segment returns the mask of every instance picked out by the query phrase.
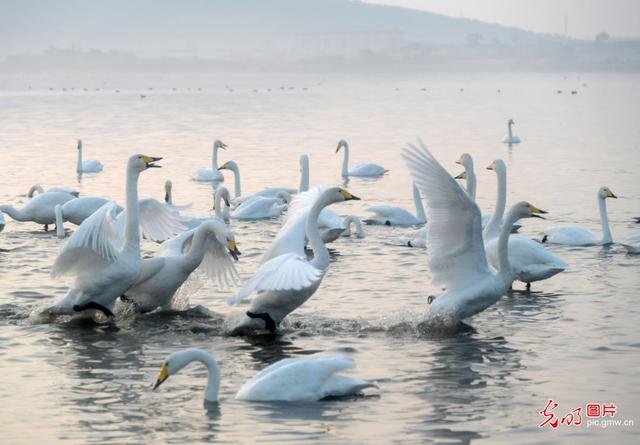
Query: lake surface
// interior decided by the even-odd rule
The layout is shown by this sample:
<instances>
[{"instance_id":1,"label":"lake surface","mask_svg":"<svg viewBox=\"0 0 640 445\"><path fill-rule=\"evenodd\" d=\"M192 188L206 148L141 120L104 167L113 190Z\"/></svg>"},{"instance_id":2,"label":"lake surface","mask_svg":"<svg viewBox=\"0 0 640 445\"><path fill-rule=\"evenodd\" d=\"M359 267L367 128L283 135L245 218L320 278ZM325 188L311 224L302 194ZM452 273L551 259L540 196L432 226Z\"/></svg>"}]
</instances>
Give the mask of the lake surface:
<instances>
[{"instance_id":1,"label":"lake surface","mask_svg":"<svg viewBox=\"0 0 640 445\"><path fill-rule=\"evenodd\" d=\"M190 310L171 314L156 313L122 318L112 325L29 322L30 312L63 296L70 282L50 279L51 266L63 242L33 223L17 223L8 218L0 239L0 309L0 414L3 443L265 443L578 443L637 443L640 420L640 304L640 256L629 256L620 245L585 248L550 247L570 265L567 271L524 292L522 283L490 309L466 321L472 328L454 335L434 335L419 330L428 295L439 293L431 283L425 250L402 247L396 240L406 229L367 226L365 239L344 238L330 245L333 260L318 292L286 321L279 336L225 337L221 320L236 309L225 302L235 289L223 292L207 284L189 299ZM348 189L363 199L332 206L340 214L366 215L368 206L390 202L412 210L411 178L400 157L402 146L420 136L452 175L462 170L455 162L463 151L474 155L478 182L478 201L483 211L492 212L496 190L495 174L485 169L496 157L508 165L508 205L524 199L549 212L548 221L524 220L522 232L538 239L544 227L561 223L581 224L600 234L596 189L607 184L621 199L607 201L614 241L640 231L630 218L640 214L640 79L638 75L570 74L358 76L191 76L149 76L0 76L0 203L22 206L31 184L76 186L83 195L100 195L124 202L124 162L135 152L164 157L163 168L142 173L139 195L162 199L164 180L172 179L176 204L192 203L192 215L211 213L212 186L189 179L199 167L210 166L212 140L220 137L229 147L219 161L235 160L240 166L244 194L275 185L298 186L298 155L310 154L312 183L340 184L341 155L333 153L340 138L350 141L352 162L377 162L391 171L380 180L350 180ZM350 354L359 365L351 374L378 381L380 389L361 397L310 403L283 404L238 402L232 397L245 380L276 360L319 352ZM150 390L165 357L176 350L196 346L216 354L222 369L221 403L217 406L202 406L206 370L198 365L187 368L154 392ZM231 223L242 255L236 266L244 280L251 276L283 220ZM635 427L587 427L584 406L590 402L616 404L616 419L634 419ZM584 425L537 428L546 419L539 414L550 398L559 403L559 417L581 405ZM105 166L104 173L75 177L76 139L84 140L85 159L99 158ZM511 148L500 142L511 117L522 143ZM145 241L143 254L152 255L158 246ZM224 184L232 189L231 174Z\"/></svg>"}]
</instances>

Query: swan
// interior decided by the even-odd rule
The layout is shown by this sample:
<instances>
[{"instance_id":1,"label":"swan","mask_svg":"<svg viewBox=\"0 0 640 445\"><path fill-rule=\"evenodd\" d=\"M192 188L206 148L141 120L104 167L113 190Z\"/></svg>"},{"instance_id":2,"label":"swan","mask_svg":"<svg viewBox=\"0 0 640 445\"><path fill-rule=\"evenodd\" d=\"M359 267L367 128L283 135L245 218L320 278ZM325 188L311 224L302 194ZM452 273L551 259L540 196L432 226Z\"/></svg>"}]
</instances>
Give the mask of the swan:
<instances>
[{"instance_id":1,"label":"swan","mask_svg":"<svg viewBox=\"0 0 640 445\"><path fill-rule=\"evenodd\" d=\"M466 179L466 190L470 197L474 200L476 199L476 192L477 180L474 169L474 164L471 155L467 153L463 153L460 157L456 162L458 164L464 166L464 172L455 177L455 179Z\"/></svg>"},{"instance_id":2,"label":"swan","mask_svg":"<svg viewBox=\"0 0 640 445\"><path fill-rule=\"evenodd\" d=\"M15 220L24 222L29 221L44 225L44 230L48 231L48 225L55 223L56 219L55 212L55 206L64 204L70 200L79 199L68 193L62 192L47 192L37 195L30 199L23 208L17 209L9 205L0 205L0 212L5 213Z\"/></svg>"},{"instance_id":3,"label":"swan","mask_svg":"<svg viewBox=\"0 0 640 445\"><path fill-rule=\"evenodd\" d=\"M201 267L212 281L217 280L219 287L225 288L231 283L236 283L238 276L230 256L237 260L239 254L233 233L227 228L224 222L215 218L203 222L195 229L189 230L166 242L167 246L161 249L156 257L143 260L143 268L148 267L156 272L146 275L125 292L123 300L134 304L136 308L142 312L149 312L159 307L163 309L170 309L174 294L178 289L189 277L196 268Z\"/></svg>"},{"instance_id":4,"label":"swan","mask_svg":"<svg viewBox=\"0 0 640 445\"><path fill-rule=\"evenodd\" d=\"M245 301L255 290L259 294L252 300L249 310L238 320L230 320L233 325L230 330L232 334L242 334L258 329L266 329L271 332L275 332L277 326L284 317L301 305L313 295L318 288L329 264L329 253L320 236L318 222L320 211L325 207L333 203L360 199L341 188L337 187L328 188L320 186L297 195L292 203L287 221L263 258L262 263L254 275L229 302L234 305ZM308 260L304 250L305 234L313 252L313 258Z\"/></svg>"},{"instance_id":5,"label":"swan","mask_svg":"<svg viewBox=\"0 0 640 445\"><path fill-rule=\"evenodd\" d=\"M349 170L349 146L346 140L343 139L339 141L336 150L336 154L342 148L344 148L343 162L342 167L342 178L348 178L349 176L364 177L376 177L384 175L388 170L377 164L370 163L357 165L351 170Z\"/></svg>"},{"instance_id":6,"label":"swan","mask_svg":"<svg viewBox=\"0 0 640 445\"><path fill-rule=\"evenodd\" d=\"M280 216L291 200L291 194L281 191L276 194L276 197L272 198L263 196L255 196L251 199L245 200L230 213L230 218L240 220L252 220L272 218Z\"/></svg>"},{"instance_id":7,"label":"swan","mask_svg":"<svg viewBox=\"0 0 640 445\"><path fill-rule=\"evenodd\" d=\"M77 166L76 170L78 174L87 173L95 173L103 171L103 166L101 162L97 160L89 160L83 161L83 147L82 140L78 140L77 147L78 153L77 162Z\"/></svg>"},{"instance_id":8,"label":"swan","mask_svg":"<svg viewBox=\"0 0 640 445\"><path fill-rule=\"evenodd\" d=\"M504 136L502 141L503 143L512 144L516 144L520 143L520 139L517 135L513 134L512 127L516 123L512 120L514 119L509 119L508 124L508 133Z\"/></svg>"},{"instance_id":9,"label":"swan","mask_svg":"<svg viewBox=\"0 0 640 445\"><path fill-rule=\"evenodd\" d=\"M640 254L640 234L636 234L636 235L630 237L621 242L621 243L628 253L633 254Z\"/></svg>"},{"instance_id":10,"label":"swan","mask_svg":"<svg viewBox=\"0 0 640 445\"><path fill-rule=\"evenodd\" d=\"M344 218L343 222L345 227L345 229L341 235L343 237L352 237L352 232L351 225L353 224L355 227L355 237L360 238L365 238L365 233L360 218L354 215L349 215Z\"/></svg>"},{"instance_id":11,"label":"swan","mask_svg":"<svg viewBox=\"0 0 640 445\"><path fill-rule=\"evenodd\" d=\"M126 171L126 201L125 220L124 236L117 230L116 217L117 205L112 201L104 205L83 222L64 245L54 263L51 273L53 280L69 274L75 276L75 282L64 297L49 309L50 314L71 314L89 309L94 309L108 316L114 316L110 308L118 297L124 294L133 284L157 273L160 265L151 264L157 268L143 267L143 262L140 258L140 230L138 194L138 181L140 173L150 168L160 168L156 163L162 158L136 154L128 159ZM163 224L160 218L155 224Z\"/></svg>"},{"instance_id":12,"label":"swan","mask_svg":"<svg viewBox=\"0 0 640 445\"><path fill-rule=\"evenodd\" d=\"M542 242L575 246L582 246L605 245L613 243L612 235L609 226L605 199L610 198L618 199L617 197L608 187L604 186L599 189L597 194L602 230L603 234L600 240L591 232L582 227L576 226L566 226L552 227L545 230Z\"/></svg>"},{"instance_id":13,"label":"swan","mask_svg":"<svg viewBox=\"0 0 640 445\"><path fill-rule=\"evenodd\" d=\"M235 396L236 400L251 401L283 401L287 402L304 401L316 401L329 397L353 395L368 387L378 387L375 383L343 375L336 374L341 371L354 368L355 364L352 359L342 355L317 355L305 357L283 359L272 364L258 373L241 387ZM153 389L157 388L171 376L177 373L193 361L201 362L208 369L208 380L205 389L205 402L219 402L220 369L216 360L211 354L196 348L190 348L171 353L164 362Z\"/></svg>"},{"instance_id":14,"label":"swan","mask_svg":"<svg viewBox=\"0 0 640 445\"><path fill-rule=\"evenodd\" d=\"M526 202L520 202L513 206L508 214L499 236L499 270L494 271L488 266L480 224L481 216L478 206L438 162L419 139L418 146L411 144L403 150L402 155L427 205L428 223L427 247L429 254L429 264L434 284L444 287L445 291L432 302L429 308L429 321L444 325L455 324L488 308L507 292L515 278L509 261L508 250L508 241L511 225L520 218L538 217L545 212Z\"/></svg>"},{"instance_id":15,"label":"swan","mask_svg":"<svg viewBox=\"0 0 640 445\"><path fill-rule=\"evenodd\" d=\"M415 216L403 208L385 205L381 206L374 206L365 210L375 213L376 216L362 220L367 224L375 225L398 226L407 226L424 224L426 220L425 216L424 209L418 188L413 184L413 194L416 211Z\"/></svg>"},{"instance_id":16,"label":"swan","mask_svg":"<svg viewBox=\"0 0 640 445\"><path fill-rule=\"evenodd\" d=\"M504 213L506 204L507 184L506 169L506 165L501 159L497 159L492 164L487 167L487 170L492 170L496 172L498 184L498 188L496 202L496 206L493 214L484 214L480 217L483 230L483 236L486 242L497 237L503 222ZM522 227L520 224L514 223L511 229L512 233L516 232Z\"/></svg>"},{"instance_id":17,"label":"swan","mask_svg":"<svg viewBox=\"0 0 640 445\"><path fill-rule=\"evenodd\" d=\"M537 281L546 280L565 270L567 266L563 260L547 251L540 242L518 235L511 235L508 242L509 261L517 280L526 284L527 291L531 288L531 283ZM499 239L493 239L485 244L485 248L489 263L495 268L499 268L499 254L498 249Z\"/></svg>"},{"instance_id":18,"label":"swan","mask_svg":"<svg viewBox=\"0 0 640 445\"><path fill-rule=\"evenodd\" d=\"M422 228L409 232L408 234L399 238L402 245L409 247L422 248L426 248L427 228L423 226Z\"/></svg>"},{"instance_id":19,"label":"swan","mask_svg":"<svg viewBox=\"0 0 640 445\"><path fill-rule=\"evenodd\" d=\"M355 234L357 238L365 238L365 233L363 228L361 219L354 215L350 215L344 218L342 218L332 210L325 207L321 212L318 221L318 225L322 241L326 244L331 243L342 237L351 237L352 234L351 225L355 225L356 229Z\"/></svg>"},{"instance_id":20,"label":"swan","mask_svg":"<svg viewBox=\"0 0 640 445\"><path fill-rule=\"evenodd\" d=\"M68 193L76 197L79 197L79 192L72 187L60 186L55 186L47 189L47 192L61 192ZM40 184L34 184L29 190L27 194L28 198L32 198L36 194L41 194L45 192L43 188Z\"/></svg>"},{"instance_id":21,"label":"swan","mask_svg":"<svg viewBox=\"0 0 640 445\"><path fill-rule=\"evenodd\" d=\"M78 226L87 218L110 200L99 197L81 197L79 198L73 199L61 205L59 204L55 206L54 211L55 215L56 233L59 238L64 238L65 234L64 229L64 221L68 221ZM122 211L121 207L116 211Z\"/></svg>"},{"instance_id":22,"label":"swan","mask_svg":"<svg viewBox=\"0 0 640 445\"><path fill-rule=\"evenodd\" d=\"M217 218L228 224L230 220L230 195L227 188L222 185L215 190L213 208L215 212L215 216L195 217L185 217L180 219L180 222L188 229L195 229L202 223L213 218ZM222 205L223 201L225 205Z\"/></svg>"},{"instance_id":23,"label":"swan","mask_svg":"<svg viewBox=\"0 0 640 445\"><path fill-rule=\"evenodd\" d=\"M201 168L196 172L192 178L193 180L207 182L212 181L216 181L220 182L224 181L224 177L218 168L218 150L221 148L226 151L227 145L220 140L216 139L213 144L212 165L211 169L205 168Z\"/></svg>"}]
</instances>

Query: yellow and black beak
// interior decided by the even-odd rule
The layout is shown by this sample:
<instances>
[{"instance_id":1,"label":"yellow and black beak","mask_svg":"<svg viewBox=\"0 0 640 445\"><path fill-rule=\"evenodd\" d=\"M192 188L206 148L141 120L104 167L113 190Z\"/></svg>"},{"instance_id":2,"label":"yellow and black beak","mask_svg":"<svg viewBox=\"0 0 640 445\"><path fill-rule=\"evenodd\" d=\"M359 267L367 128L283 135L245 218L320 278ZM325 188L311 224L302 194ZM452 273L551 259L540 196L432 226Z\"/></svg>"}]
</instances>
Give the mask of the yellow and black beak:
<instances>
[{"instance_id":1,"label":"yellow and black beak","mask_svg":"<svg viewBox=\"0 0 640 445\"><path fill-rule=\"evenodd\" d=\"M219 170L227 169L227 163L223 164L222 166L218 167L218 171Z\"/></svg>"},{"instance_id":2,"label":"yellow and black beak","mask_svg":"<svg viewBox=\"0 0 640 445\"><path fill-rule=\"evenodd\" d=\"M529 211L531 212L532 216L533 217L543 219L547 219L540 215L542 214L546 214L549 212L539 209L531 204L529 204Z\"/></svg>"},{"instance_id":3,"label":"yellow and black beak","mask_svg":"<svg viewBox=\"0 0 640 445\"><path fill-rule=\"evenodd\" d=\"M338 152L342 146L342 145L340 142L337 146L335 153L339 153Z\"/></svg>"},{"instance_id":4,"label":"yellow and black beak","mask_svg":"<svg viewBox=\"0 0 640 445\"><path fill-rule=\"evenodd\" d=\"M225 142L219 141L219 144L220 148L224 149L226 150L227 146L228 148L227 144L223 143Z\"/></svg>"},{"instance_id":5,"label":"yellow and black beak","mask_svg":"<svg viewBox=\"0 0 640 445\"><path fill-rule=\"evenodd\" d=\"M613 192L609 190L607 194L607 198L612 198L616 199L618 198Z\"/></svg>"},{"instance_id":6,"label":"yellow and black beak","mask_svg":"<svg viewBox=\"0 0 640 445\"><path fill-rule=\"evenodd\" d=\"M238 255L241 255L241 253L238 249L234 240L230 240L228 243L228 248L230 255L235 259L233 260L238 261Z\"/></svg>"},{"instance_id":7,"label":"yellow and black beak","mask_svg":"<svg viewBox=\"0 0 640 445\"><path fill-rule=\"evenodd\" d=\"M226 206L229 207L231 206L229 199L228 200L227 196L223 196L223 200L224 200Z\"/></svg>"},{"instance_id":8,"label":"yellow and black beak","mask_svg":"<svg viewBox=\"0 0 640 445\"><path fill-rule=\"evenodd\" d=\"M466 171L464 171L462 172L455 177L455 179L466 179L467 175L466 177Z\"/></svg>"},{"instance_id":9,"label":"yellow and black beak","mask_svg":"<svg viewBox=\"0 0 640 445\"><path fill-rule=\"evenodd\" d=\"M155 165L154 163L159 161L163 159L162 157L154 157L143 155L142 157L145 164L146 168L161 168L161 166L159 165Z\"/></svg>"},{"instance_id":10,"label":"yellow and black beak","mask_svg":"<svg viewBox=\"0 0 640 445\"><path fill-rule=\"evenodd\" d=\"M346 190L341 188L340 191L343 196L345 200L360 200L360 198L352 194Z\"/></svg>"},{"instance_id":11,"label":"yellow and black beak","mask_svg":"<svg viewBox=\"0 0 640 445\"><path fill-rule=\"evenodd\" d=\"M486 169L489 170L495 170L496 166L495 160L493 163L489 165Z\"/></svg>"},{"instance_id":12,"label":"yellow and black beak","mask_svg":"<svg viewBox=\"0 0 640 445\"><path fill-rule=\"evenodd\" d=\"M160 386L163 382L167 380L169 376L168 364L164 363L160 371L159 375L153 388L153 390Z\"/></svg>"}]
</instances>

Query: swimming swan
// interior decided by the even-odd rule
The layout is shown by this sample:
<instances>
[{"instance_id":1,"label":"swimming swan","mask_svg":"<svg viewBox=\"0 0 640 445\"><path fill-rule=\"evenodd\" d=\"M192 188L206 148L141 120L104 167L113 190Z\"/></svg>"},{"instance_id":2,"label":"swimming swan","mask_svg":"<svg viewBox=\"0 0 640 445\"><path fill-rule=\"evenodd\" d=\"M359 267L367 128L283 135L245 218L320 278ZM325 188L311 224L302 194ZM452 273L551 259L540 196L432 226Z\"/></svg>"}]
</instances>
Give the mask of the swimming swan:
<instances>
[{"instance_id":1,"label":"swimming swan","mask_svg":"<svg viewBox=\"0 0 640 445\"><path fill-rule=\"evenodd\" d=\"M478 206L431 154L419 139L417 145L411 144L403 151L402 155L427 205L427 244L429 265L433 278L433 283L446 289L429 307L429 321L436 324L453 325L488 308L507 292L515 278L509 261L508 250L508 241L511 225L520 218L538 217L545 212L524 201L514 205L508 214L499 236L499 271L492 271L487 262L480 224L481 216Z\"/></svg>"},{"instance_id":2,"label":"swimming swan","mask_svg":"<svg viewBox=\"0 0 640 445\"><path fill-rule=\"evenodd\" d=\"M263 258L263 262L254 275L229 302L234 305L245 301L254 291L259 294L252 300L249 310L238 320L231 320L232 325L230 330L232 334L242 334L258 329L266 329L273 333L282 319L310 298L318 288L329 264L329 253L320 236L318 225L318 219L321 209L333 203L359 199L340 187L327 188L319 186L309 191L298 194L292 202L287 221ZM304 252L305 236L309 241L314 257L310 261Z\"/></svg>"},{"instance_id":3,"label":"swimming swan","mask_svg":"<svg viewBox=\"0 0 640 445\"><path fill-rule=\"evenodd\" d=\"M133 303L140 312L149 312L159 307L163 309L169 309L176 291L189 277L196 268L201 267L209 279L217 282L219 287L223 289L229 285L237 283L238 275L230 256L237 261L239 252L236 246L234 235L226 226L222 220L213 218L201 223L197 228L184 232L177 237L166 242L167 246L161 249L155 257L143 260L143 269L148 268L154 270L154 274L145 274L144 278L137 281L124 295L124 300Z\"/></svg>"},{"instance_id":4,"label":"swimming swan","mask_svg":"<svg viewBox=\"0 0 640 445\"><path fill-rule=\"evenodd\" d=\"M64 204L69 201L76 199L73 195L63 192L47 192L37 195L30 199L23 208L17 209L9 205L0 205L0 212L7 213L13 220L26 222L29 221L44 225L44 230L48 231L48 225L55 223L56 219L55 212L55 206Z\"/></svg>"},{"instance_id":5,"label":"swimming swan","mask_svg":"<svg viewBox=\"0 0 640 445\"><path fill-rule=\"evenodd\" d=\"M221 182L224 181L224 177L218 169L218 150L221 148L226 151L227 145L220 140L216 139L213 144L212 163L211 169L205 168L200 168L194 175L192 179L196 181L208 182L213 181L217 181Z\"/></svg>"},{"instance_id":6,"label":"swimming swan","mask_svg":"<svg viewBox=\"0 0 640 445\"><path fill-rule=\"evenodd\" d=\"M82 140L78 140L77 145L78 156L77 157L77 165L76 170L78 174L87 173L95 173L103 171L103 166L101 162L97 160L89 160L83 161L83 147Z\"/></svg>"},{"instance_id":7,"label":"swimming swan","mask_svg":"<svg viewBox=\"0 0 640 445\"><path fill-rule=\"evenodd\" d=\"M61 192L68 193L76 197L79 197L79 192L72 187L62 186L55 186L47 189L47 192ZM34 184L29 190L27 194L28 198L32 198L34 195L39 194L45 193L45 191L40 184Z\"/></svg>"},{"instance_id":8,"label":"swimming swan","mask_svg":"<svg viewBox=\"0 0 640 445\"><path fill-rule=\"evenodd\" d=\"M284 191L279 191L274 198L263 196L254 196L250 199L244 201L231 212L230 218L240 220L254 220L272 218L280 216L284 210L286 210L288 204L291 200L291 195Z\"/></svg>"},{"instance_id":9,"label":"swimming swan","mask_svg":"<svg viewBox=\"0 0 640 445\"><path fill-rule=\"evenodd\" d=\"M75 277L74 283L63 299L53 305L50 309L50 313L71 314L88 309L95 309L109 316L113 315L110 308L118 297L125 293L134 283L154 274L157 270L147 269L143 271L143 263L140 257L140 231L138 193L138 178L140 173L150 168L159 168L156 164L161 158L137 154L130 157L127 163L126 174L126 201L125 222L124 237L117 227L116 219L117 205L113 202L107 203L83 222L64 245L54 263L51 273L52 278L56 279L68 274Z\"/></svg>"},{"instance_id":10,"label":"swimming swan","mask_svg":"<svg viewBox=\"0 0 640 445\"><path fill-rule=\"evenodd\" d=\"M319 355L306 357L282 359L262 370L242 386L235 396L236 400L251 401L316 401L328 397L346 396L356 394L367 387L378 387L375 383L343 375L336 374L340 371L355 368L353 359L340 355ZM190 348L171 353L163 364L153 389L157 388L171 376L175 374L192 362L196 361L205 365L208 371L208 378L204 396L205 402L219 402L220 369L216 360L211 354L196 348Z\"/></svg>"},{"instance_id":11,"label":"swimming swan","mask_svg":"<svg viewBox=\"0 0 640 445\"><path fill-rule=\"evenodd\" d=\"M362 177L376 177L384 175L388 170L377 164L370 163L357 165L351 170L349 170L349 146L346 140L339 140L336 150L336 154L342 148L344 148L343 162L342 167L342 178L348 178L349 176Z\"/></svg>"},{"instance_id":12,"label":"swimming swan","mask_svg":"<svg viewBox=\"0 0 640 445\"><path fill-rule=\"evenodd\" d=\"M552 227L545 230L542 242L567 245L572 246L583 246L604 245L613 243L612 235L609 226L605 199L610 198L618 199L617 197L607 186L599 188L597 195L602 229L603 234L600 240L591 232L580 226L566 226Z\"/></svg>"},{"instance_id":13,"label":"swimming swan","mask_svg":"<svg viewBox=\"0 0 640 445\"><path fill-rule=\"evenodd\" d=\"M512 126L516 123L512 120L514 119L509 119L508 124L508 133L504 136L502 141L503 143L512 144L516 144L520 143L520 138L512 132Z\"/></svg>"},{"instance_id":14,"label":"swimming swan","mask_svg":"<svg viewBox=\"0 0 640 445\"><path fill-rule=\"evenodd\" d=\"M403 208L399 207L385 205L369 207L366 210L375 214L376 216L364 219L363 222L367 224L375 225L398 226L407 226L424 224L426 221L424 209L418 188L413 184L413 195L416 212L415 216Z\"/></svg>"}]
</instances>

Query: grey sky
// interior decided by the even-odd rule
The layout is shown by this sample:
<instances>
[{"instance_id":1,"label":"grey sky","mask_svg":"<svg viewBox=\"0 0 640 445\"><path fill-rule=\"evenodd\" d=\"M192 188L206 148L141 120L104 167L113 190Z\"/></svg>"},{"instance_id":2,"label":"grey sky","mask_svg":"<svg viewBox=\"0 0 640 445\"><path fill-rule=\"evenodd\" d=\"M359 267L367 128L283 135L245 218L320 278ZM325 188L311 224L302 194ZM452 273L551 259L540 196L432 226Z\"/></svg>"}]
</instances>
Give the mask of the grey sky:
<instances>
[{"instance_id":1,"label":"grey sky","mask_svg":"<svg viewBox=\"0 0 640 445\"><path fill-rule=\"evenodd\" d=\"M568 18L568 30L571 37L592 39L599 31L605 31L616 37L640 37L640 0L634 0L363 0L372 3L387 4L420 9L452 16L469 18L516 27L539 32L564 33L565 14Z\"/></svg>"}]
</instances>

